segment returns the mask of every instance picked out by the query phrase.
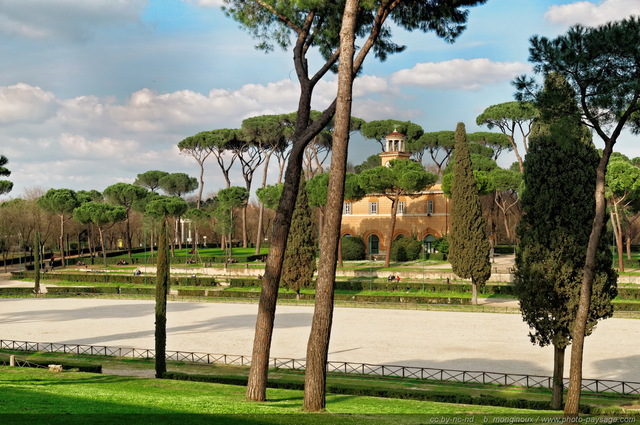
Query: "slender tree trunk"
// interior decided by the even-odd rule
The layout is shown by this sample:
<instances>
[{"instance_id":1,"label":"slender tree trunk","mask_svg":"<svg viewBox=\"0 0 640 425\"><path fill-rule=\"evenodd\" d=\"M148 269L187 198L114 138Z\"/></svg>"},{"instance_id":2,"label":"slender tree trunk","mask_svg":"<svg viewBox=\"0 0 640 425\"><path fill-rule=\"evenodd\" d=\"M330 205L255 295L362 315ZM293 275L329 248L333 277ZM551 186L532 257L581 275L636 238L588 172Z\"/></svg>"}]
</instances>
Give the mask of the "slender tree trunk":
<instances>
[{"instance_id":1,"label":"slender tree trunk","mask_svg":"<svg viewBox=\"0 0 640 425\"><path fill-rule=\"evenodd\" d=\"M64 214L60 215L61 220L60 227L61 225L60 239L59 237L60 247L62 267L66 266L65 265L65 261L64 230L64 222L65 222L64 218ZM52 265L53 267L53 262Z\"/></svg>"},{"instance_id":2,"label":"slender tree trunk","mask_svg":"<svg viewBox=\"0 0 640 425\"><path fill-rule=\"evenodd\" d=\"M201 208L202 192L203 194L204 182L203 177L204 173L204 169L203 162L198 161L200 166L200 170L199 183L200 183L199 188L197 202L196 208L199 209Z\"/></svg>"},{"instance_id":3,"label":"slender tree trunk","mask_svg":"<svg viewBox=\"0 0 640 425\"><path fill-rule=\"evenodd\" d=\"M156 378L163 378L164 373L166 373L166 325L167 319L166 315L167 309L167 297L169 289L169 282L170 276L167 234L166 217L162 219L162 223L159 235L157 273L156 281L155 330L155 374Z\"/></svg>"},{"instance_id":4,"label":"slender tree trunk","mask_svg":"<svg viewBox=\"0 0 640 425\"><path fill-rule=\"evenodd\" d=\"M258 218L257 233L255 247L255 255L260 255L262 236L263 219L264 213L264 205L261 203L260 205Z\"/></svg>"},{"instance_id":5,"label":"slender tree trunk","mask_svg":"<svg viewBox=\"0 0 640 425\"><path fill-rule=\"evenodd\" d=\"M387 251L385 257L385 268L390 267L391 253L391 249L393 241L393 236L395 231L396 219L397 215L398 201L399 197L395 196L392 200L391 213L391 223L387 240L388 240Z\"/></svg>"},{"instance_id":6,"label":"slender tree trunk","mask_svg":"<svg viewBox=\"0 0 640 425\"><path fill-rule=\"evenodd\" d=\"M472 301L471 299L472 305L477 305L478 303L478 288L479 284L476 282L472 280Z\"/></svg>"},{"instance_id":7,"label":"slender tree trunk","mask_svg":"<svg viewBox=\"0 0 640 425\"><path fill-rule=\"evenodd\" d=\"M512 131L512 135L506 135L508 134L504 133L509 139L512 145L513 149L513 151L516 157L519 164L520 171L523 175L524 173L524 169L523 160L518 150L516 142Z\"/></svg>"},{"instance_id":8,"label":"slender tree trunk","mask_svg":"<svg viewBox=\"0 0 640 425\"><path fill-rule=\"evenodd\" d=\"M104 235L103 229L100 227L98 227L99 235L101 243L103 260L104 267L108 267L107 263L106 248L105 240Z\"/></svg>"},{"instance_id":9,"label":"slender tree trunk","mask_svg":"<svg viewBox=\"0 0 640 425\"><path fill-rule=\"evenodd\" d=\"M598 246L604 225L606 214L605 191L605 175L607 166L615 141L607 140L596 173L596 180L595 197L596 211L587 248L585 264L580 290L579 304L575 322L572 332L572 344L570 366L570 378L564 413L566 419L571 420L578 417L582 383L582 370L585 334L589 313Z\"/></svg>"},{"instance_id":10,"label":"slender tree trunk","mask_svg":"<svg viewBox=\"0 0 640 425\"><path fill-rule=\"evenodd\" d=\"M34 287L34 293L39 294L41 290L40 285L40 279L41 263L40 250L41 246L40 239L40 233L36 230L35 234L34 247L35 248L34 253L34 278L35 282Z\"/></svg>"},{"instance_id":11,"label":"slender tree trunk","mask_svg":"<svg viewBox=\"0 0 640 425\"><path fill-rule=\"evenodd\" d=\"M336 260L340 231L350 123L352 96L352 84L356 13L358 6L358 0L347 0L343 17L340 38L340 58L338 78L338 89L331 164L326 211L326 219L321 240L319 268L316 286L316 299L313 320L307 350L307 360L305 376L304 409L308 411L321 411L325 408L326 385L326 368L333 313Z\"/></svg>"},{"instance_id":12,"label":"slender tree trunk","mask_svg":"<svg viewBox=\"0 0 640 425\"><path fill-rule=\"evenodd\" d=\"M132 242L132 237L130 227L129 211L127 211L126 226L126 239L128 256L131 261L132 250L132 246L131 248Z\"/></svg>"},{"instance_id":13,"label":"slender tree trunk","mask_svg":"<svg viewBox=\"0 0 640 425\"><path fill-rule=\"evenodd\" d=\"M631 244L632 235L631 234L631 225L627 223L627 227L625 229L625 248L628 261L632 259Z\"/></svg>"},{"instance_id":14,"label":"slender tree trunk","mask_svg":"<svg viewBox=\"0 0 640 425\"><path fill-rule=\"evenodd\" d=\"M246 203L242 209L242 228L243 244L243 248L247 248L248 246L247 225L247 213L248 203Z\"/></svg>"},{"instance_id":15,"label":"slender tree trunk","mask_svg":"<svg viewBox=\"0 0 640 425\"><path fill-rule=\"evenodd\" d=\"M563 398L564 382L563 384L564 367L565 349L554 345L554 363L552 393L552 410L561 410L563 406Z\"/></svg>"},{"instance_id":16,"label":"slender tree trunk","mask_svg":"<svg viewBox=\"0 0 640 425\"><path fill-rule=\"evenodd\" d=\"M616 244L616 249L618 257L618 269L620 272L624 272L624 259L623 248L622 231L620 221L620 217L617 203L614 203L613 207L610 211L611 223L614 233Z\"/></svg>"},{"instance_id":17,"label":"slender tree trunk","mask_svg":"<svg viewBox=\"0 0 640 425\"><path fill-rule=\"evenodd\" d=\"M264 206L261 202L260 205L258 220L255 248L256 246L255 255L259 255L261 247L263 222L264 212ZM262 184L262 188L266 187L266 185L268 174L268 167L270 162L270 158L273 151L272 151L266 155L264 166Z\"/></svg>"},{"instance_id":18,"label":"slender tree trunk","mask_svg":"<svg viewBox=\"0 0 640 425\"><path fill-rule=\"evenodd\" d=\"M252 360L247 387L246 396L248 400L257 401L265 401L269 359L280 277L291 219L297 195L302 167L302 152L305 146L299 143L294 146L287 165L283 194L277 209L272 232L270 250L267 258L260 296L252 354Z\"/></svg>"}]
</instances>

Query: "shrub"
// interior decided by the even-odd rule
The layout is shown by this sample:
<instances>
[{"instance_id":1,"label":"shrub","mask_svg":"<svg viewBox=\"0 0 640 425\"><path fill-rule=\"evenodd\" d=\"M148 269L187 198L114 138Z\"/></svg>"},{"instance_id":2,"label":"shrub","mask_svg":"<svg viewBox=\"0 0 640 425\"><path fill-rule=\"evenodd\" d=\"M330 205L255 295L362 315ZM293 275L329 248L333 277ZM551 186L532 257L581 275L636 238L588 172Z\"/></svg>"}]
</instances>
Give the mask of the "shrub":
<instances>
[{"instance_id":1,"label":"shrub","mask_svg":"<svg viewBox=\"0 0 640 425\"><path fill-rule=\"evenodd\" d=\"M420 255L422 248L422 244L414 238L401 237L397 239L392 243L391 250L391 257L392 261L412 261L418 259Z\"/></svg>"},{"instance_id":2,"label":"shrub","mask_svg":"<svg viewBox=\"0 0 640 425\"><path fill-rule=\"evenodd\" d=\"M437 250L439 254L443 255L440 259L445 260L446 260L447 256L448 255L450 246L446 235L443 235L441 238L437 239L434 245L435 250ZM434 258L430 255L434 255L435 254L430 254L429 258Z\"/></svg>"},{"instance_id":3,"label":"shrub","mask_svg":"<svg viewBox=\"0 0 640 425\"><path fill-rule=\"evenodd\" d=\"M365 245L361 237L342 237L342 257L344 261L364 260L366 257L366 252Z\"/></svg>"}]
</instances>

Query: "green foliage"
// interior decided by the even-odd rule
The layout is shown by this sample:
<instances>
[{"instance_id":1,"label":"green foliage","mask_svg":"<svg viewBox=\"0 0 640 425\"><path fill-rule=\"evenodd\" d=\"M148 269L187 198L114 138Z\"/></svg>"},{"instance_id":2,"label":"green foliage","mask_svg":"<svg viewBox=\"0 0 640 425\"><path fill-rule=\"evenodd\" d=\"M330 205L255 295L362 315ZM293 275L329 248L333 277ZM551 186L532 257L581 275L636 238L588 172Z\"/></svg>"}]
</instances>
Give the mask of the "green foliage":
<instances>
[{"instance_id":1,"label":"green foliage","mask_svg":"<svg viewBox=\"0 0 640 425\"><path fill-rule=\"evenodd\" d=\"M133 184L144 187L148 189L152 192L154 192L160 187L159 180L170 173L162 171L156 170L151 170L144 173L138 174L136 179Z\"/></svg>"},{"instance_id":2,"label":"green foliage","mask_svg":"<svg viewBox=\"0 0 640 425\"><path fill-rule=\"evenodd\" d=\"M158 183L160 187L168 196L181 196L187 193L190 193L198 188L198 183L197 178L191 177L184 173L171 173L159 179Z\"/></svg>"},{"instance_id":3,"label":"green foliage","mask_svg":"<svg viewBox=\"0 0 640 425\"><path fill-rule=\"evenodd\" d=\"M447 235L443 235L442 237L438 238L434 244L434 249L438 251L439 253L443 254L445 259L447 258L450 248L449 240L448 239Z\"/></svg>"},{"instance_id":4,"label":"green foliage","mask_svg":"<svg viewBox=\"0 0 640 425\"><path fill-rule=\"evenodd\" d=\"M123 183L117 183L108 187L104 191L104 195L108 202L115 205L119 205L125 207L128 212L131 209L134 203L139 200L145 198L148 192L145 188L131 184Z\"/></svg>"},{"instance_id":5,"label":"green foliage","mask_svg":"<svg viewBox=\"0 0 640 425\"><path fill-rule=\"evenodd\" d=\"M413 261L419 259L422 249L422 243L414 238L400 237L393 241L391 248L391 260L401 262L408 261Z\"/></svg>"},{"instance_id":6,"label":"green foliage","mask_svg":"<svg viewBox=\"0 0 640 425\"><path fill-rule=\"evenodd\" d=\"M38 205L45 210L53 213L59 215L71 214L75 208L80 205L75 192L69 189L49 189L44 196L40 197L38 201Z\"/></svg>"},{"instance_id":7,"label":"green foliage","mask_svg":"<svg viewBox=\"0 0 640 425\"><path fill-rule=\"evenodd\" d=\"M328 184L329 178L329 173L324 173L314 176L313 178L306 182L306 187L308 200L311 207L322 207L326 205L327 199Z\"/></svg>"},{"instance_id":8,"label":"green foliage","mask_svg":"<svg viewBox=\"0 0 640 425\"><path fill-rule=\"evenodd\" d=\"M84 203L93 201L94 202L99 202L104 199L103 194L96 190L91 190L87 191L83 190L76 191L77 198L80 203Z\"/></svg>"},{"instance_id":9,"label":"green foliage","mask_svg":"<svg viewBox=\"0 0 640 425\"><path fill-rule=\"evenodd\" d=\"M354 167L355 171L356 174L360 174L362 171L381 166L381 157L377 154L375 154L370 156L364 161L360 164Z\"/></svg>"},{"instance_id":10,"label":"green foliage","mask_svg":"<svg viewBox=\"0 0 640 425\"><path fill-rule=\"evenodd\" d=\"M186 213L188 209L188 204L184 199L177 197L158 196L146 205L145 214L157 220L163 219L167 217L179 217Z\"/></svg>"},{"instance_id":11,"label":"green foliage","mask_svg":"<svg viewBox=\"0 0 640 425\"><path fill-rule=\"evenodd\" d=\"M479 196L482 196L491 193L496 190L494 182L491 176L490 172L482 171L478 171L474 170L473 174ZM450 197L452 196L452 186L454 178L454 174L451 172L443 175L441 186L445 196Z\"/></svg>"},{"instance_id":12,"label":"green foliage","mask_svg":"<svg viewBox=\"0 0 640 425\"><path fill-rule=\"evenodd\" d=\"M530 60L534 64L534 72L544 75L554 72L563 74L576 94L581 96L583 114L593 127L603 129L608 125L626 125L628 118L632 131L637 132L640 128L640 112L638 76L640 72L640 20L637 16L619 21L612 22L596 27L573 26L564 34L553 39L537 36L531 37ZM520 91L520 97L527 97L525 93L536 93L534 80L523 76L515 81L515 85Z\"/></svg>"},{"instance_id":13,"label":"green foliage","mask_svg":"<svg viewBox=\"0 0 640 425\"><path fill-rule=\"evenodd\" d=\"M363 124L361 130L362 135L366 138L373 139L377 141L381 146L383 152L385 148L385 137L395 131L405 135L407 148L409 149L412 144L419 140L423 133L422 127L417 124L407 121L405 122L391 119L389 120L383 120L371 121ZM370 156L367 161L372 158Z\"/></svg>"},{"instance_id":14,"label":"green foliage","mask_svg":"<svg viewBox=\"0 0 640 425\"><path fill-rule=\"evenodd\" d=\"M363 260L366 258L366 248L362 238L354 236L349 237L343 237L341 241L342 251L342 257L344 261L348 261Z\"/></svg>"},{"instance_id":15,"label":"green foliage","mask_svg":"<svg viewBox=\"0 0 640 425\"><path fill-rule=\"evenodd\" d=\"M530 102L511 101L490 106L483 111L476 119L476 125L486 125L490 129L497 127L501 130L504 130L505 134L509 133L520 124L534 119L536 112L535 106Z\"/></svg>"},{"instance_id":16,"label":"green foliage","mask_svg":"<svg viewBox=\"0 0 640 425\"><path fill-rule=\"evenodd\" d=\"M4 155L0 155L0 176L7 177L11 175L11 171L4 166L8 163L8 159ZM11 191L13 187L13 183L7 180L0 180L0 195L5 194Z\"/></svg>"},{"instance_id":17,"label":"green foliage","mask_svg":"<svg viewBox=\"0 0 640 425\"><path fill-rule=\"evenodd\" d=\"M316 269L316 259L317 243L314 235L311 216L311 211L307 197L307 191L305 187L305 182L301 181L295 207L292 218L284 259L281 278L282 286L299 293L301 288L309 287L314 273Z\"/></svg>"},{"instance_id":18,"label":"green foliage","mask_svg":"<svg viewBox=\"0 0 640 425\"><path fill-rule=\"evenodd\" d=\"M486 158L493 159L494 152L493 149L482 144L473 142L472 144L470 137L468 139L470 143L468 143L469 151L472 156L472 163L473 161L473 155L477 155Z\"/></svg>"},{"instance_id":19,"label":"green foliage","mask_svg":"<svg viewBox=\"0 0 640 425\"><path fill-rule=\"evenodd\" d=\"M541 116L535 125L525 166L524 178L526 189L521 197L524 213L517 231L521 242L516 256L515 284L524 320L529 324L531 341L542 346L551 344L562 349L569 344L579 302L579 294L588 243L595 212L594 188L596 176L595 171L599 160L585 127L580 124L580 113L574 99L573 91L563 78L556 74L550 74L545 81L545 89L538 104ZM606 245L608 238L602 237L600 246L586 334L590 334L598 319L610 317L613 311L610 301L615 295L616 276L611 267L611 254Z\"/></svg>"},{"instance_id":20,"label":"green foliage","mask_svg":"<svg viewBox=\"0 0 640 425\"><path fill-rule=\"evenodd\" d=\"M106 226L126 219L127 214L126 209L122 206L116 206L92 201L84 203L73 211L73 216L75 220L83 224L92 223L100 228L104 228Z\"/></svg>"},{"instance_id":21,"label":"green foliage","mask_svg":"<svg viewBox=\"0 0 640 425\"><path fill-rule=\"evenodd\" d=\"M274 185L269 185L256 189L256 195L259 200L266 208L274 210L276 209L281 198L284 185L282 183Z\"/></svg>"},{"instance_id":22,"label":"green foliage","mask_svg":"<svg viewBox=\"0 0 640 425\"><path fill-rule=\"evenodd\" d=\"M464 124L459 123L456 130L456 141L455 150L457 159L454 165L453 171L451 219L452 227L449 237L450 249L448 258L452 265L453 273L462 278L470 278L474 284L483 285L491 275L490 254L490 245L486 235L486 224L483 218L476 182L473 176L471 164L471 158L467 146L466 134Z\"/></svg>"},{"instance_id":23,"label":"green foliage","mask_svg":"<svg viewBox=\"0 0 640 425\"><path fill-rule=\"evenodd\" d=\"M482 132L468 133L468 140L485 146L492 149L493 153L493 158L495 161L504 150L511 151L513 147L508 137L504 133Z\"/></svg>"},{"instance_id":24,"label":"green foliage","mask_svg":"<svg viewBox=\"0 0 640 425\"><path fill-rule=\"evenodd\" d=\"M367 193L379 193L392 197L397 194L402 195L419 194L419 192L434 184L437 178L434 174L425 171L419 163L407 160L392 160L387 167L380 166L373 169L363 171L358 177L360 185Z\"/></svg>"}]
</instances>

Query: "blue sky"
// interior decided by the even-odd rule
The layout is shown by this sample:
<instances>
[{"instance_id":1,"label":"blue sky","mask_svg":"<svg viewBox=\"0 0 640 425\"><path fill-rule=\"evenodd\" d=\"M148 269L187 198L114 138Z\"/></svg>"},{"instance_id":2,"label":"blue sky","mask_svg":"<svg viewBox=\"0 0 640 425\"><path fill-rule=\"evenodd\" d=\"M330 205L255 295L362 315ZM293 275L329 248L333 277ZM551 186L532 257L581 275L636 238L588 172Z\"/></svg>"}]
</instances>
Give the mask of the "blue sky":
<instances>
[{"instance_id":1,"label":"blue sky","mask_svg":"<svg viewBox=\"0 0 640 425\"><path fill-rule=\"evenodd\" d=\"M137 174L153 169L197 175L198 167L193 159L179 154L176 144L186 137L204 130L239 127L244 118L264 114L290 112L296 109L298 91L290 52L277 49L268 55L253 48L256 42L220 9L221 0L5 0L0 3L0 53L4 59L0 72L0 153L8 157L14 189L7 197L27 196L49 188L102 189L117 182L133 182ZM640 14L640 0L488 0L487 4L470 9L468 30L451 45L430 34L395 31L394 41L407 46L406 51L380 62L370 55L355 86L353 114L366 120L383 119L411 120L429 131L452 130L459 121L466 123L467 131L487 130L476 126L475 119L488 105L514 100L510 83L516 75L529 72L528 56L529 38L535 34L554 37L576 23L589 26ZM378 151L378 143L354 137L349 160L356 164ZM313 107L321 110L335 97L335 77L330 75L317 87ZM208 160L205 172L205 194L211 194L225 185L214 159ZM632 157L640 156L634 137L627 133L616 149ZM507 167L516 157L504 153L500 164ZM244 184L237 169L232 184Z\"/></svg>"}]
</instances>

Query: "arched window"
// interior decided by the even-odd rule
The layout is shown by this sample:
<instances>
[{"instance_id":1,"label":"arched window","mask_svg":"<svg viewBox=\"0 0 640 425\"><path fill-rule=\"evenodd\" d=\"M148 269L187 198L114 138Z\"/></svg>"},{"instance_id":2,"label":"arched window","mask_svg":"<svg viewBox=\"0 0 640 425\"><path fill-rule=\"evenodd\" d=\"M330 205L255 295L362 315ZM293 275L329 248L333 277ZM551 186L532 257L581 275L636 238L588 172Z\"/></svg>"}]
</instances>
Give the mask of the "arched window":
<instances>
[{"instance_id":1,"label":"arched window","mask_svg":"<svg viewBox=\"0 0 640 425\"><path fill-rule=\"evenodd\" d=\"M426 253L434 253L435 251L434 245L436 241L436 237L432 235L428 235L423 239L423 243L425 250Z\"/></svg>"},{"instance_id":2,"label":"arched window","mask_svg":"<svg viewBox=\"0 0 640 425\"><path fill-rule=\"evenodd\" d=\"M373 234L369 236L368 244L369 248L369 254L371 255L375 255L379 254L379 238L377 235Z\"/></svg>"}]
</instances>

